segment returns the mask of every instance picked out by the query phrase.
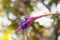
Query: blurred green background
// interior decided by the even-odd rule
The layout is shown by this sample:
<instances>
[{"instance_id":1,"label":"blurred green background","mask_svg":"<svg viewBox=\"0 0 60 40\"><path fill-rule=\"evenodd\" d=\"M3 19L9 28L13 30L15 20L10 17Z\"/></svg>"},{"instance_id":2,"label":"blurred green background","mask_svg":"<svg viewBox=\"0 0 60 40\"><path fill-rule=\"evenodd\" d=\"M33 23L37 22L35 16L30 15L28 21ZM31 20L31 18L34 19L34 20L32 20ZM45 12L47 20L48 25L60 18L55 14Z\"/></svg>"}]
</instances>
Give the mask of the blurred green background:
<instances>
[{"instance_id":1,"label":"blurred green background","mask_svg":"<svg viewBox=\"0 0 60 40\"><path fill-rule=\"evenodd\" d=\"M19 22L24 19L24 18L29 16L34 17L39 16L45 14L60 14L60 0L0 0L0 40L60 40L60 17L58 16L49 16L45 17L35 20L31 26L24 31L21 31L17 32L16 30L18 27Z\"/></svg>"}]
</instances>

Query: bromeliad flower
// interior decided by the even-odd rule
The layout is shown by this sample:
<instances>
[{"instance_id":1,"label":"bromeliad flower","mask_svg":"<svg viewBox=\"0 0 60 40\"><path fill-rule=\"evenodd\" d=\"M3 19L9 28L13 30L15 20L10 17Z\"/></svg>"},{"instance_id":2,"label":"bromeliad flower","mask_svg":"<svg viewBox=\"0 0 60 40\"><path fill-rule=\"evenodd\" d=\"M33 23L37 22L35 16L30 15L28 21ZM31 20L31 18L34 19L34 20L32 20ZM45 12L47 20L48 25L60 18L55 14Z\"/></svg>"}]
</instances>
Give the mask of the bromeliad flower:
<instances>
[{"instance_id":1,"label":"bromeliad flower","mask_svg":"<svg viewBox=\"0 0 60 40\"><path fill-rule=\"evenodd\" d=\"M24 21L19 22L19 26L17 30L17 31L22 30L24 30L28 28L36 19L40 18L51 15L54 16L60 16L60 14L46 14L44 15L43 15L35 17L28 17L23 20Z\"/></svg>"}]
</instances>

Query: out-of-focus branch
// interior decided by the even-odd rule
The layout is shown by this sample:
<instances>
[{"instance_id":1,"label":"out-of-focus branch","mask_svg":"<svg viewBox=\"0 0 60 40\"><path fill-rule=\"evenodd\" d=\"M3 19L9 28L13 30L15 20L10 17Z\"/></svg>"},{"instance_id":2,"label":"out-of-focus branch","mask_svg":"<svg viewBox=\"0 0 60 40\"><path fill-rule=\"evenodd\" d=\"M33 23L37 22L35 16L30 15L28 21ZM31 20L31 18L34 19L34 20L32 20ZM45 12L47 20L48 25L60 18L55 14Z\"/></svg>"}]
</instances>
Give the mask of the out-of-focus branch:
<instances>
[{"instance_id":1,"label":"out-of-focus branch","mask_svg":"<svg viewBox=\"0 0 60 40\"><path fill-rule=\"evenodd\" d=\"M53 3L56 3L57 6L58 0L49 0L53 2L52 3L51 2L47 3L49 4L47 5L44 4L44 0L37 0L43 3L51 12L50 8L52 4Z\"/></svg>"},{"instance_id":2,"label":"out-of-focus branch","mask_svg":"<svg viewBox=\"0 0 60 40\"><path fill-rule=\"evenodd\" d=\"M56 37L55 36L55 40L58 40L59 32L58 32L60 28L60 19L58 19L60 18L56 19L57 24L55 25L54 26L54 33Z\"/></svg>"}]
</instances>

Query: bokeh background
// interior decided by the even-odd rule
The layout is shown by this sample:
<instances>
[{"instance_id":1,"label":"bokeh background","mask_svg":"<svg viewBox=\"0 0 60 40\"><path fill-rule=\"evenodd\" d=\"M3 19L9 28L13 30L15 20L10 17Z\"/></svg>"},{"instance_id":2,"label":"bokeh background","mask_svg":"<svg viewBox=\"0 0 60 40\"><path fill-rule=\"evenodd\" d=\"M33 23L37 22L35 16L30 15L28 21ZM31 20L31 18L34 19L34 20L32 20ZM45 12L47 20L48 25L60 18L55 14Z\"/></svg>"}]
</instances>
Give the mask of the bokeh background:
<instances>
[{"instance_id":1,"label":"bokeh background","mask_svg":"<svg viewBox=\"0 0 60 40\"><path fill-rule=\"evenodd\" d=\"M49 16L40 18L34 21L32 25L24 31L21 31L17 32L16 29L18 28L19 22L25 18L26 17L31 16L29 17L34 17L39 16L45 14L60 14L60 0L0 0L0 40L60 40L60 16Z\"/></svg>"}]
</instances>

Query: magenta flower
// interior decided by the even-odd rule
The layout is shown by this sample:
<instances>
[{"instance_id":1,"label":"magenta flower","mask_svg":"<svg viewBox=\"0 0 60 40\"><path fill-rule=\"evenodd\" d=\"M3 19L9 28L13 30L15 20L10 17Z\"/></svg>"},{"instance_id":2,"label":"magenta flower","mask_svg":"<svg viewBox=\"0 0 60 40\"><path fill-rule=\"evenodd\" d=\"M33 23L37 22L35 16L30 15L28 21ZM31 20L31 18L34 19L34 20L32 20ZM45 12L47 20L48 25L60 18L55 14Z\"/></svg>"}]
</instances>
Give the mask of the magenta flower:
<instances>
[{"instance_id":1,"label":"magenta flower","mask_svg":"<svg viewBox=\"0 0 60 40\"><path fill-rule=\"evenodd\" d=\"M19 22L19 26L17 30L19 31L20 30L24 30L28 28L36 19L47 16L51 15L54 16L60 16L60 14L46 14L44 15L43 15L35 17L28 17L23 20L24 21Z\"/></svg>"}]
</instances>

